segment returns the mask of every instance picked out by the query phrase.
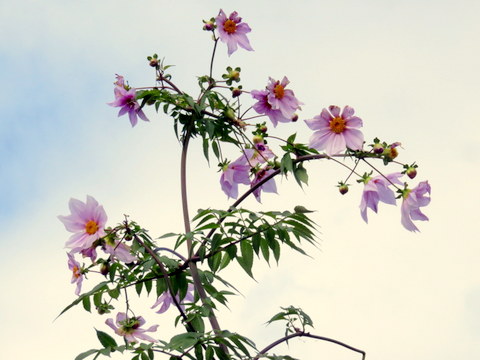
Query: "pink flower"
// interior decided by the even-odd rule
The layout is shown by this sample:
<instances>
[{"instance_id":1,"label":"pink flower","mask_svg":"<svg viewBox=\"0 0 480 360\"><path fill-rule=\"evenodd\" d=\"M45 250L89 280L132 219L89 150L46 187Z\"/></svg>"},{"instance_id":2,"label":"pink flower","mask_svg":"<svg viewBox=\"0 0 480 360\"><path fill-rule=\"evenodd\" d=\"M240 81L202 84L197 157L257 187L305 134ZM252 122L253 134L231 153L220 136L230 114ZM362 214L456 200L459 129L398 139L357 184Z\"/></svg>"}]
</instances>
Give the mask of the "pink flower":
<instances>
[{"instance_id":1,"label":"pink flower","mask_svg":"<svg viewBox=\"0 0 480 360\"><path fill-rule=\"evenodd\" d=\"M367 212L367 208L372 209L376 214L378 210L378 203L381 201L387 204L396 205L395 193L388 187L393 183L402 185L402 182L398 179L404 175L398 172L390 174L385 177L381 175L371 178L367 178L362 196L360 207L362 217L368 224Z\"/></svg>"},{"instance_id":2,"label":"pink flower","mask_svg":"<svg viewBox=\"0 0 480 360\"><path fill-rule=\"evenodd\" d=\"M140 106L136 100L136 90L125 85L123 77L117 74L117 79L114 90L115 100L107 105L115 107L121 107L117 116L121 116L127 113L129 114L129 117L132 127L136 125L138 120L137 116L145 121L149 121Z\"/></svg>"},{"instance_id":3,"label":"pink flower","mask_svg":"<svg viewBox=\"0 0 480 360\"><path fill-rule=\"evenodd\" d=\"M250 150L249 154L251 154L249 158L249 163L251 167L255 167L256 165L264 163L275 156L275 155L266 144L262 141L254 144L254 149L248 149L244 151Z\"/></svg>"},{"instance_id":4,"label":"pink flower","mask_svg":"<svg viewBox=\"0 0 480 360\"><path fill-rule=\"evenodd\" d=\"M238 14L236 11L232 12L227 19L226 15L221 8L219 14L216 18L217 29L219 37L221 41L227 44L229 57L233 52L237 50L238 45L246 50L253 51L246 34L251 31L250 27L246 23L242 23L242 18L238 16Z\"/></svg>"},{"instance_id":5,"label":"pink flower","mask_svg":"<svg viewBox=\"0 0 480 360\"><path fill-rule=\"evenodd\" d=\"M127 313L119 312L116 317L116 327L113 323L113 319L107 319L105 323L114 330L117 335L125 337L128 343L138 342L138 338L139 339L151 342L156 342L158 341L144 333L149 332L153 332L157 331L158 325L154 325L147 329L141 329L141 326L145 324L145 320L141 316L137 317L128 318L126 314Z\"/></svg>"},{"instance_id":6,"label":"pink flower","mask_svg":"<svg viewBox=\"0 0 480 360\"><path fill-rule=\"evenodd\" d=\"M277 190L275 180L272 178L262 185L253 191L253 193L258 202L261 202L261 191L272 193L277 193ZM260 169L256 174L251 184L251 187L253 187L266 177L270 175L270 174L274 172L274 170L269 168L264 168L266 169Z\"/></svg>"},{"instance_id":7,"label":"pink flower","mask_svg":"<svg viewBox=\"0 0 480 360\"><path fill-rule=\"evenodd\" d=\"M401 208L401 222L404 227L408 230L413 231L419 231L417 227L414 224L412 220L429 221L428 217L420 211L420 207L427 206L430 202L430 196L425 196L425 194L431 195L431 188L427 181L419 183L416 188L410 189L405 189L402 195L403 201Z\"/></svg>"},{"instance_id":8,"label":"pink flower","mask_svg":"<svg viewBox=\"0 0 480 360\"><path fill-rule=\"evenodd\" d=\"M137 257L131 254L130 247L122 242L116 240L111 243L107 240L104 246L104 251L112 256L112 258L116 258L121 261L128 264L137 260Z\"/></svg>"},{"instance_id":9,"label":"pink flower","mask_svg":"<svg viewBox=\"0 0 480 360\"><path fill-rule=\"evenodd\" d=\"M69 206L71 214L67 216L58 216L59 220L63 222L66 230L74 233L66 243L66 248L71 248L73 253L80 252L83 250L88 250L96 240L106 235L104 230L107 220L107 216L104 210L93 197L87 195L86 203L76 199L70 199Z\"/></svg>"},{"instance_id":10,"label":"pink flower","mask_svg":"<svg viewBox=\"0 0 480 360\"><path fill-rule=\"evenodd\" d=\"M83 279L83 275L82 270L80 264L76 261L74 257L71 253L67 253L68 259L68 266L71 271L72 271L72 275L71 284L76 283L76 287L75 294L78 295L80 294Z\"/></svg>"},{"instance_id":11,"label":"pink flower","mask_svg":"<svg viewBox=\"0 0 480 360\"><path fill-rule=\"evenodd\" d=\"M304 120L311 130L316 130L311 137L309 146L318 150L325 150L328 155L334 155L346 150L347 147L353 150L362 150L364 138L362 133L358 130L363 124L361 119L353 115L355 110L347 105L340 115L340 107L331 105L328 109L324 108L320 114L309 120Z\"/></svg>"},{"instance_id":12,"label":"pink flower","mask_svg":"<svg viewBox=\"0 0 480 360\"><path fill-rule=\"evenodd\" d=\"M283 116L290 119L294 116L295 112L299 109L301 104L295 96L293 91L289 89L284 89L289 83L288 78L284 76L281 82L269 77L269 82L266 88L268 92L267 98L268 102L274 110L280 110Z\"/></svg>"},{"instance_id":13,"label":"pink flower","mask_svg":"<svg viewBox=\"0 0 480 360\"><path fill-rule=\"evenodd\" d=\"M272 106L268 101L268 96L269 92L266 90L254 90L250 92L254 99L259 100L253 105L253 109L259 114L263 114L267 116L273 124L275 128L279 122L283 122L283 123L292 121L292 117L285 117L280 110L276 110L272 108Z\"/></svg>"},{"instance_id":14,"label":"pink flower","mask_svg":"<svg viewBox=\"0 0 480 360\"><path fill-rule=\"evenodd\" d=\"M159 296L155 304L151 307L152 309L160 305L161 305L159 309L156 313L161 314L167 311L172 304L174 304L173 298L169 291L167 290ZM187 292L185 296L182 300L181 304L178 293L175 297L181 308L184 312L185 308L184 303L190 303L194 302L194 297L193 293L194 291L194 287L191 283L188 286Z\"/></svg>"},{"instance_id":15,"label":"pink flower","mask_svg":"<svg viewBox=\"0 0 480 360\"><path fill-rule=\"evenodd\" d=\"M250 184L249 174L251 166L248 163L248 156L246 150L243 155L233 162L224 167L220 180L221 187L224 192L229 198L231 197L235 199L238 197L238 184ZM251 149L249 152L254 153Z\"/></svg>"}]
</instances>

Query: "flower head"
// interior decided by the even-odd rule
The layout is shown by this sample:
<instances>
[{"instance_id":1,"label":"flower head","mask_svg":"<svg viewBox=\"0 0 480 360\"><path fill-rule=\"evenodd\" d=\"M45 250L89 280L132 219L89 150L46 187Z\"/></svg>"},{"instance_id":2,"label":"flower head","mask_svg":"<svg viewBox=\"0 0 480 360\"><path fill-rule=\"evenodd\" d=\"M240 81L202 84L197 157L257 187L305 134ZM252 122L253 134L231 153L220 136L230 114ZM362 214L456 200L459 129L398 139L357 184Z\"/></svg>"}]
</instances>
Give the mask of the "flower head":
<instances>
[{"instance_id":1,"label":"flower head","mask_svg":"<svg viewBox=\"0 0 480 360\"><path fill-rule=\"evenodd\" d=\"M324 108L320 114L309 120L304 120L311 130L315 130L311 137L309 146L318 150L325 150L328 155L334 155L346 150L347 147L353 150L358 150L362 149L364 138L362 133L358 130L363 124L361 119L353 115L355 110L347 105L342 112L338 106L331 105L328 109Z\"/></svg>"},{"instance_id":2,"label":"flower head","mask_svg":"<svg viewBox=\"0 0 480 360\"><path fill-rule=\"evenodd\" d=\"M401 222L404 227L408 230L413 231L419 231L417 227L414 224L412 220L429 221L428 217L421 212L420 207L427 206L430 202L430 196L427 197L426 194L430 195L431 191L431 188L427 180L419 183L416 187L412 189L408 189L404 190L402 195L403 201L401 208Z\"/></svg>"},{"instance_id":3,"label":"flower head","mask_svg":"<svg viewBox=\"0 0 480 360\"><path fill-rule=\"evenodd\" d=\"M78 295L80 294L82 284L83 280L83 276L82 269L79 263L75 260L74 256L70 253L67 253L68 259L68 268L72 271L72 275L71 284L76 283L76 287L75 294Z\"/></svg>"},{"instance_id":4,"label":"flower head","mask_svg":"<svg viewBox=\"0 0 480 360\"><path fill-rule=\"evenodd\" d=\"M249 174L251 166L249 165L248 160L251 155L254 151L250 149L246 149L240 157L236 160L228 165L224 166L222 174L220 178L220 182L222 189L227 196L236 199L238 196L238 184L250 184Z\"/></svg>"},{"instance_id":5,"label":"flower head","mask_svg":"<svg viewBox=\"0 0 480 360\"><path fill-rule=\"evenodd\" d=\"M228 18L222 9L220 9L219 14L216 18L216 23L217 27L218 35L221 41L227 44L229 56L238 49L238 45L246 50L253 51L246 34L251 31L250 27L246 23L242 23L242 18L238 16L238 14L236 11L232 12Z\"/></svg>"},{"instance_id":6,"label":"flower head","mask_svg":"<svg viewBox=\"0 0 480 360\"><path fill-rule=\"evenodd\" d=\"M66 230L74 233L66 243L66 248L71 248L73 253L80 252L89 249L96 240L106 235L104 230L107 220L107 216L102 206L92 197L88 195L85 203L76 199L70 199L69 206L71 214L67 216L58 216L59 220L63 222Z\"/></svg>"},{"instance_id":7,"label":"flower head","mask_svg":"<svg viewBox=\"0 0 480 360\"><path fill-rule=\"evenodd\" d=\"M133 343L138 342L138 338L139 339L151 342L156 342L157 340L144 333L149 332L154 332L158 329L158 325L154 325L147 329L140 328L145 324L145 320L141 316L137 317L128 318L126 314L127 313L119 312L116 317L116 327L114 324L112 319L107 319L105 323L114 330L116 334L124 337L129 343Z\"/></svg>"},{"instance_id":8,"label":"flower head","mask_svg":"<svg viewBox=\"0 0 480 360\"><path fill-rule=\"evenodd\" d=\"M277 190L275 180L272 178L253 191L253 193L258 202L261 202L261 191L272 193L277 193ZM274 169L268 168L261 169L257 172L251 184L251 188L255 186L265 178L274 172Z\"/></svg>"},{"instance_id":9,"label":"flower head","mask_svg":"<svg viewBox=\"0 0 480 360\"><path fill-rule=\"evenodd\" d=\"M115 258L127 264L138 260L137 257L131 254L130 247L124 243L117 240L106 238L105 240L105 244L102 249L107 253L111 255L112 258Z\"/></svg>"},{"instance_id":10,"label":"flower head","mask_svg":"<svg viewBox=\"0 0 480 360\"><path fill-rule=\"evenodd\" d=\"M174 303L173 298L169 291L167 290L159 296L155 304L151 307L152 309L160 305L159 310L155 312L160 314L166 312L173 303ZM178 294L175 297L181 308L185 310L183 303L194 302L194 294L193 296L194 287L191 283L188 286L187 292L185 296L181 301Z\"/></svg>"},{"instance_id":11,"label":"flower head","mask_svg":"<svg viewBox=\"0 0 480 360\"><path fill-rule=\"evenodd\" d=\"M267 98L268 102L274 110L280 110L283 116L291 119L294 115L296 110L300 108L301 103L295 96L293 91L289 89L285 89L289 82L288 78L284 76L281 81L274 80L273 78L269 77L269 82L266 88L268 92Z\"/></svg>"},{"instance_id":12,"label":"flower head","mask_svg":"<svg viewBox=\"0 0 480 360\"><path fill-rule=\"evenodd\" d=\"M268 117L275 127L276 127L279 121L284 123L293 121L291 117L285 117L279 109L273 109L271 104L268 101L268 96L269 92L266 90L254 90L250 92L254 99L259 100L253 105L253 109L259 114L263 114Z\"/></svg>"},{"instance_id":13,"label":"flower head","mask_svg":"<svg viewBox=\"0 0 480 360\"><path fill-rule=\"evenodd\" d=\"M392 183L401 185L403 183L398 179L404 175L398 172L384 176L380 175L372 178L368 177L364 180L365 184L360 206L361 215L364 221L368 223L367 210L369 208L377 214L378 208L378 204L380 201L388 204L395 205L396 201L394 192L389 187Z\"/></svg>"},{"instance_id":14,"label":"flower head","mask_svg":"<svg viewBox=\"0 0 480 360\"><path fill-rule=\"evenodd\" d=\"M249 158L249 162L250 166L255 167L256 165L264 163L275 156L275 155L271 150L265 143L263 140L255 143L253 149L246 149L251 151L248 153L251 154Z\"/></svg>"},{"instance_id":15,"label":"flower head","mask_svg":"<svg viewBox=\"0 0 480 360\"><path fill-rule=\"evenodd\" d=\"M114 84L115 84L114 92L115 98L113 102L107 104L114 107L121 107L117 116L121 116L127 113L129 114L129 117L132 127L136 125L138 121L137 116L145 121L149 121L140 106L136 100L136 91L134 88L130 88L125 84L123 76L116 74L117 80Z\"/></svg>"}]
</instances>

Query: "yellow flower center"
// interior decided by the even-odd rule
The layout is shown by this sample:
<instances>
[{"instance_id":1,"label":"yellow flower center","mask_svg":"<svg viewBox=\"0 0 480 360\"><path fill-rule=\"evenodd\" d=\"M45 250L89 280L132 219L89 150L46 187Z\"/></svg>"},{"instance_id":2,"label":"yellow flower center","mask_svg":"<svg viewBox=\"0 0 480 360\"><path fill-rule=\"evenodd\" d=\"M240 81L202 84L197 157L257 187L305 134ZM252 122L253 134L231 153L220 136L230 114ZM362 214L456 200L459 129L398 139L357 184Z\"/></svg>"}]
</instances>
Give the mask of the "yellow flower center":
<instances>
[{"instance_id":1,"label":"yellow flower center","mask_svg":"<svg viewBox=\"0 0 480 360\"><path fill-rule=\"evenodd\" d=\"M95 234L98 230L99 229L98 224L93 220L91 220L87 222L85 226L85 231L90 235L91 235Z\"/></svg>"},{"instance_id":2,"label":"yellow flower center","mask_svg":"<svg viewBox=\"0 0 480 360\"><path fill-rule=\"evenodd\" d=\"M226 20L223 26L225 31L229 34L232 34L236 32L236 27L237 27L236 23L232 20L228 19L229 20Z\"/></svg>"},{"instance_id":3,"label":"yellow flower center","mask_svg":"<svg viewBox=\"0 0 480 360\"><path fill-rule=\"evenodd\" d=\"M72 270L74 277L77 279L81 276L80 269L75 265Z\"/></svg>"},{"instance_id":4,"label":"yellow flower center","mask_svg":"<svg viewBox=\"0 0 480 360\"><path fill-rule=\"evenodd\" d=\"M274 88L274 94L277 99L282 99L284 96L284 88L281 84L277 84Z\"/></svg>"},{"instance_id":5,"label":"yellow flower center","mask_svg":"<svg viewBox=\"0 0 480 360\"><path fill-rule=\"evenodd\" d=\"M329 126L332 131L337 134L341 133L345 130L346 126L346 123L344 119L340 117L335 117L335 118L331 120Z\"/></svg>"}]
</instances>

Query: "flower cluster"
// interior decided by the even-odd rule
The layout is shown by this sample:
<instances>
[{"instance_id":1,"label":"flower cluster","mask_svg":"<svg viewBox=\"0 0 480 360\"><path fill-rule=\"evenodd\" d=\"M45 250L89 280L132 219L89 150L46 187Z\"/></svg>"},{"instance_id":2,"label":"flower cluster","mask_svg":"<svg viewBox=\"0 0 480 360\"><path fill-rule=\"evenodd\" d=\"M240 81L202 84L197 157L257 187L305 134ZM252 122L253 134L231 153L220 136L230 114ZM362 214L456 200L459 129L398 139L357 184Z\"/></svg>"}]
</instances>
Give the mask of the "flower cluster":
<instances>
[{"instance_id":1,"label":"flower cluster","mask_svg":"<svg viewBox=\"0 0 480 360\"><path fill-rule=\"evenodd\" d=\"M387 204L396 205L396 198L394 193L390 186L403 185L400 179L404 174L397 172L387 175L379 175L373 178L366 174L362 180L364 187L360 207L361 215L365 222L368 222L367 213L368 207L377 214L379 201ZM400 192L403 200L401 207L401 223L408 231L419 231L412 220L418 220L425 221L429 218L420 211L420 207L424 207L430 203L430 197L425 195L431 193L431 188L427 181L419 183L415 188L411 189L406 188L402 190L400 189L396 192Z\"/></svg>"}]
</instances>

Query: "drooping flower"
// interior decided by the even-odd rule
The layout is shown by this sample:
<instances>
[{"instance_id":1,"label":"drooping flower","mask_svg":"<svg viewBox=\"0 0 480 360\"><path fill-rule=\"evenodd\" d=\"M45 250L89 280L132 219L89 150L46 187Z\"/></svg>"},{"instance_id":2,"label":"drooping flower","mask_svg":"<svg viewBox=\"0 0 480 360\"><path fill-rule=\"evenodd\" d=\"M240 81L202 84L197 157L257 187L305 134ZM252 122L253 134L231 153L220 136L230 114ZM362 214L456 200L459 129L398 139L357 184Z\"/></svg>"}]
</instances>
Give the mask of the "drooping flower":
<instances>
[{"instance_id":1,"label":"drooping flower","mask_svg":"<svg viewBox=\"0 0 480 360\"><path fill-rule=\"evenodd\" d=\"M275 127L276 127L279 121L284 123L293 121L291 117L285 117L280 110L276 110L272 108L272 106L268 101L268 96L269 92L266 90L254 90L250 92L254 99L259 100L253 105L253 109L259 114L263 114L268 117Z\"/></svg>"},{"instance_id":2,"label":"drooping flower","mask_svg":"<svg viewBox=\"0 0 480 360\"><path fill-rule=\"evenodd\" d=\"M262 141L254 143L254 148L252 149L246 149L251 151L248 153L251 154L249 158L249 162L250 166L255 167L256 165L264 163L275 156L275 155L271 150L264 142L265 141Z\"/></svg>"},{"instance_id":3,"label":"drooping flower","mask_svg":"<svg viewBox=\"0 0 480 360\"><path fill-rule=\"evenodd\" d=\"M340 107L331 105L328 109L324 108L320 114L309 120L304 120L311 130L315 130L310 139L309 147L319 150L324 150L329 155L337 154L349 148L353 150L362 150L364 139L363 135L359 129L363 124L361 119L354 115L354 109L346 105L341 114Z\"/></svg>"},{"instance_id":4,"label":"drooping flower","mask_svg":"<svg viewBox=\"0 0 480 360\"><path fill-rule=\"evenodd\" d=\"M83 250L88 250L96 240L106 235L104 228L107 221L107 216L102 206L92 197L88 195L85 203L76 199L70 199L69 203L69 207L71 214L67 216L58 216L59 220L63 222L66 230L74 233L66 243L66 248L71 248L73 253L80 252Z\"/></svg>"},{"instance_id":5,"label":"drooping flower","mask_svg":"<svg viewBox=\"0 0 480 360\"><path fill-rule=\"evenodd\" d=\"M394 192L389 187L392 183L402 185L402 182L398 179L404 175L398 172L384 176L380 175L372 178L368 177L364 180L365 184L360 205L361 215L364 221L368 223L367 210L369 208L377 214L378 208L378 204L380 201L388 204L395 205L396 201Z\"/></svg>"},{"instance_id":6,"label":"drooping flower","mask_svg":"<svg viewBox=\"0 0 480 360\"><path fill-rule=\"evenodd\" d=\"M249 157L251 157L251 152L253 155L253 150L247 149L243 153L238 159L228 165L224 166L222 174L220 180L221 187L225 194L229 197L236 199L238 196L238 184L250 184L249 174L251 166L248 162Z\"/></svg>"},{"instance_id":7,"label":"drooping flower","mask_svg":"<svg viewBox=\"0 0 480 360\"><path fill-rule=\"evenodd\" d=\"M229 56L236 51L239 46L249 51L253 51L246 34L250 32L251 30L247 23L243 23L241 18L236 11L232 12L228 18L222 9L220 9L219 14L216 18L216 23L217 27L218 35L221 41L227 44Z\"/></svg>"},{"instance_id":8,"label":"drooping flower","mask_svg":"<svg viewBox=\"0 0 480 360\"><path fill-rule=\"evenodd\" d=\"M169 308L174 302L173 298L169 291L167 290L159 296L156 302L151 308L155 308L161 304L159 310L155 312L161 314L166 312ZM181 301L178 294L175 297L181 308L184 312L185 308L184 303L190 303L194 301L194 287L191 283L188 286L187 292L185 296Z\"/></svg>"},{"instance_id":9,"label":"drooping flower","mask_svg":"<svg viewBox=\"0 0 480 360\"><path fill-rule=\"evenodd\" d=\"M78 295L80 294L82 284L83 280L83 275L82 270L80 264L76 261L74 257L71 253L67 253L68 259L68 268L72 271L72 275L71 284L76 283L76 287L75 294Z\"/></svg>"},{"instance_id":10,"label":"drooping flower","mask_svg":"<svg viewBox=\"0 0 480 360\"><path fill-rule=\"evenodd\" d=\"M272 178L254 190L253 193L258 202L261 202L261 191L272 193L277 193L276 184L274 178ZM252 180L251 187L252 188L255 186L266 177L275 171L268 167L267 168L261 169L257 172L254 179Z\"/></svg>"},{"instance_id":11,"label":"drooping flower","mask_svg":"<svg viewBox=\"0 0 480 360\"><path fill-rule=\"evenodd\" d=\"M404 190L402 196L403 200L401 208L401 223L406 229L414 232L419 230L415 225L412 220L428 221L429 220L427 216L421 212L420 207L427 206L430 202L430 198L431 188L427 180L419 183L416 187L412 189L408 189ZM425 195L428 193L428 197Z\"/></svg>"},{"instance_id":12,"label":"drooping flower","mask_svg":"<svg viewBox=\"0 0 480 360\"><path fill-rule=\"evenodd\" d=\"M115 100L107 104L114 107L120 107L118 115L119 117L127 113L128 113L129 117L132 127L136 125L138 121L137 116L145 121L149 121L140 106L136 100L136 90L125 85L123 76L116 74L117 80L115 84L114 90Z\"/></svg>"},{"instance_id":13,"label":"drooping flower","mask_svg":"<svg viewBox=\"0 0 480 360\"><path fill-rule=\"evenodd\" d=\"M103 249L106 253L110 254L112 257L117 259L127 264L136 261L137 257L131 254L130 248L131 247L120 241L116 240L111 241L111 240L107 238Z\"/></svg>"},{"instance_id":14,"label":"drooping flower","mask_svg":"<svg viewBox=\"0 0 480 360\"><path fill-rule=\"evenodd\" d=\"M125 312L119 312L116 317L116 327L114 324L112 319L107 319L105 323L114 330L117 335L122 336L126 339L128 343L134 343L138 342L138 339L147 341L152 342L157 342L157 340L153 338L146 334L146 332L153 332L157 331L158 325L154 325L145 330L140 327L146 323L142 316L128 318Z\"/></svg>"}]
</instances>

